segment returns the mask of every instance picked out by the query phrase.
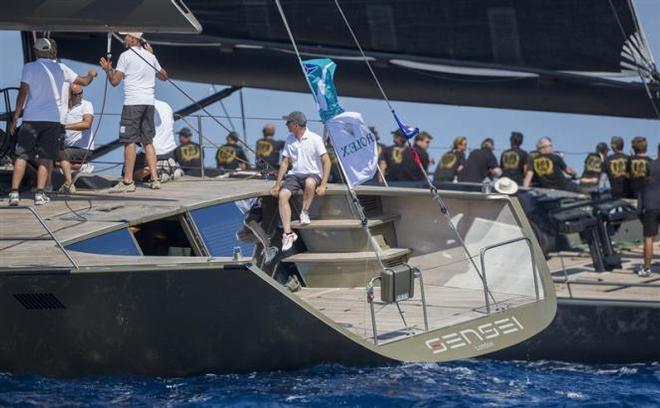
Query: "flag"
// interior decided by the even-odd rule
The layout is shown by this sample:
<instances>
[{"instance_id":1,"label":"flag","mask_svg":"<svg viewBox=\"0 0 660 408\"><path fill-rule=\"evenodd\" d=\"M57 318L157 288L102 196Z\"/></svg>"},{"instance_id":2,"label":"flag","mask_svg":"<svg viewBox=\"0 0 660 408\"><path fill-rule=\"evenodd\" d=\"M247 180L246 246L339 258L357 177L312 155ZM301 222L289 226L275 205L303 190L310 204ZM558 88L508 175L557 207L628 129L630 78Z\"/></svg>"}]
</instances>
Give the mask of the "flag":
<instances>
[{"instance_id":1,"label":"flag","mask_svg":"<svg viewBox=\"0 0 660 408\"><path fill-rule=\"evenodd\" d=\"M393 114L399 128L406 139L410 139L414 137L419 134L420 131L418 127L414 127L407 125L400 120L394 111L392 111Z\"/></svg>"},{"instance_id":2,"label":"flag","mask_svg":"<svg viewBox=\"0 0 660 408\"><path fill-rule=\"evenodd\" d=\"M366 126L360 113L352 112L343 112L326 121L326 129L338 160L339 160L348 185L352 186L361 184L372 179L378 170L378 160L377 145L375 137Z\"/></svg>"},{"instance_id":3,"label":"flag","mask_svg":"<svg viewBox=\"0 0 660 408\"><path fill-rule=\"evenodd\" d=\"M339 104L333 77L337 65L330 59L326 58L303 61L307 78L312 88L319 112L321 118L324 123L344 111Z\"/></svg>"}]
</instances>

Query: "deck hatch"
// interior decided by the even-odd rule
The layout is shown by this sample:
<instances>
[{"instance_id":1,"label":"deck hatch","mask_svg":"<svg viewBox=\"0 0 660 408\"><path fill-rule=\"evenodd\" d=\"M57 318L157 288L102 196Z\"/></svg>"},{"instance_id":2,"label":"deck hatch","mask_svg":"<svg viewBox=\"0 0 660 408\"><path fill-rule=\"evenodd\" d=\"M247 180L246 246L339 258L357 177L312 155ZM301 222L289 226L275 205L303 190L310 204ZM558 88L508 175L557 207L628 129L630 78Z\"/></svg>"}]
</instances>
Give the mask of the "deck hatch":
<instances>
[{"instance_id":1,"label":"deck hatch","mask_svg":"<svg viewBox=\"0 0 660 408\"><path fill-rule=\"evenodd\" d=\"M54 295L51 293L21 293L12 295L26 310L37 310L60 309L66 309L65 305Z\"/></svg>"}]
</instances>

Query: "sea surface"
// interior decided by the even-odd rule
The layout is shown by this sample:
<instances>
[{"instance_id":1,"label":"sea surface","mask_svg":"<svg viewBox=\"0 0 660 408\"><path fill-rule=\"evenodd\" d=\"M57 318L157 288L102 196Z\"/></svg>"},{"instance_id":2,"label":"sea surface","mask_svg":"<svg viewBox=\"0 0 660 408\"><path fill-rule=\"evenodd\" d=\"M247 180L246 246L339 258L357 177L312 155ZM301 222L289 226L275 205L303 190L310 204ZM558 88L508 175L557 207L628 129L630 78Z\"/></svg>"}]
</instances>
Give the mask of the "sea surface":
<instances>
[{"instance_id":1,"label":"sea surface","mask_svg":"<svg viewBox=\"0 0 660 408\"><path fill-rule=\"evenodd\" d=\"M554 406L607 407L619 406L642 407L660 407L660 363L625 365L592 366L554 362L503 362L470 360L441 364L407 364L362 368L327 365L296 371L217 375L211 374L188 378L159 378L102 376L71 380L58 380L29 375L0 374L0 405L5 406L182 406L229 406L240 407L263 406L283 407L310 406L333 407L342 406L383 407L387 406L416 407L477 407L481 406L502 407Z\"/></svg>"}]
</instances>

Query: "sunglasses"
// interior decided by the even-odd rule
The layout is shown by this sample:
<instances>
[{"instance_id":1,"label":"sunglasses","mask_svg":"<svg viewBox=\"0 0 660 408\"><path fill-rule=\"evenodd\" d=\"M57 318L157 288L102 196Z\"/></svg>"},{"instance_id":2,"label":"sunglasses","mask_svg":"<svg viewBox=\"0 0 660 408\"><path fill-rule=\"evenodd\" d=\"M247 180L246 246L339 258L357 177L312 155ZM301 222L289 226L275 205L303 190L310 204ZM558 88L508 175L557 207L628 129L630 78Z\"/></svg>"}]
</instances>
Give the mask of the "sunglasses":
<instances>
[{"instance_id":1,"label":"sunglasses","mask_svg":"<svg viewBox=\"0 0 660 408\"><path fill-rule=\"evenodd\" d=\"M77 93L71 93L72 96L78 96L83 94L82 90L81 92Z\"/></svg>"}]
</instances>

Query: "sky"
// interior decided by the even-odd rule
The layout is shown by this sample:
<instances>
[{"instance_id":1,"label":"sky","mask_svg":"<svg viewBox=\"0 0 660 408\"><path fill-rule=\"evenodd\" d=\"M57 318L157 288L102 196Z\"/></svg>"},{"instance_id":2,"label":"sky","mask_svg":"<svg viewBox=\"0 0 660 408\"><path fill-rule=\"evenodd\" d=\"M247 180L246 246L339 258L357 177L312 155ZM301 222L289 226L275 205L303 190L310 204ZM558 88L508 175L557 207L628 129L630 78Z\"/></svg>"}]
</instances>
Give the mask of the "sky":
<instances>
[{"instance_id":1,"label":"sky","mask_svg":"<svg viewBox=\"0 0 660 408\"><path fill-rule=\"evenodd\" d=\"M434 138L429 153L436 161L449 146L454 137L461 135L467 136L469 147L477 147L485 137L494 138L497 150L508 147L508 138L512 130L522 131L525 136L524 148L532 151L535 141L542 136L553 137L555 149L563 151L567 164L581 171L586 152L593 151L599 141L608 141L612 135L622 136L626 141L626 151L630 146L630 139L639 135L647 137L650 146L656 146L660 140L660 120L650 120L613 117L470 107L393 101L400 118L431 133ZM245 120L247 141L252 147L260 136L262 125L273 122L277 127L276 138L286 138L286 129L280 118L291 111L300 109L310 120L319 118L311 94L252 89L245 88L243 92L244 109L246 118L260 118ZM19 85L22 65L22 51L18 32L0 31L0 88ZM385 103L381 100L341 97L340 89L340 104L347 110L361 112L367 123L376 126L384 143L391 144L390 132L395 126ZM660 59L660 0L634 0L635 6L655 60ZM98 69L100 75L94 83L85 89L85 98L92 102L97 113L101 112L104 83L100 67L64 60L76 72L83 74L90 68ZM176 109L189 105L189 101L170 84L157 81L156 96ZM119 115L103 117L96 143L97 147L118 137ZM243 135L239 92L224 101L228 114L237 117L230 122L226 119L219 119L229 128L233 126ZM209 118L203 118L202 129L206 137L218 145L223 144L227 132ZM104 112L117 114L121 111L123 91L121 86L115 88L109 87ZM212 85L180 81L176 82L192 96L199 99L214 92ZM104 162L117 162L122 160L122 151L118 150L99 159ZM206 152L206 165L214 166L215 148L211 145ZM208 108L214 115L224 115L222 108L218 103ZM319 121L308 124L314 132L323 133ZM96 163L97 171L111 165L103 163ZM177 130L185 125L181 120L174 125ZM195 126L198 119L188 118ZM99 50L99 58L106 51ZM110 173L116 173L118 169L110 169ZM117 50L119 45L116 41L113 45ZM215 84L219 90L224 84Z\"/></svg>"}]
</instances>

